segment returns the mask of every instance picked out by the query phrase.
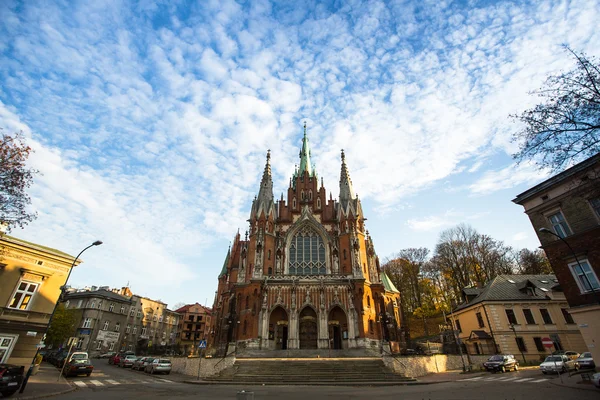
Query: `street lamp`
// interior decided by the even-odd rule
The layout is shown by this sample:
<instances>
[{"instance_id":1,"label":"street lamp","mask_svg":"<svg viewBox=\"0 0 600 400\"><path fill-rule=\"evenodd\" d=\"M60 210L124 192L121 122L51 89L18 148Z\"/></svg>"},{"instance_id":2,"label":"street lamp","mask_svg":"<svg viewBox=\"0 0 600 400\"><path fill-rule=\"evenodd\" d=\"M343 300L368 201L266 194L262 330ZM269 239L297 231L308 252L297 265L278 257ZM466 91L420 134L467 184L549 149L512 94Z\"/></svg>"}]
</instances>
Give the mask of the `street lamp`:
<instances>
[{"instance_id":1,"label":"street lamp","mask_svg":"<svg viewBox=\"0 0 600 400\"><path fill-rule=\"evenodd\" d=\"M571 252L576 261L577 265L578 265L585 280L590 288L591 292L596 298L596 299L600 305L600 296L591 283L580 262L574 250L564 238L552 231L544 227L543 227L538 230L541 233L546 233L555 236L561 240L568 248Z\"/></svg>"},{"instance_id":2,"label":"street lamp","mask_svg":"<svg viewBox=\"0 0 600 400\"><path fill-rule=\"evenodd\" d=\"M46 335L55 314L57 308L59 304L63 298L67 283L74 267L81 254L91 247L96 246L103 244L103 241L97 240L90 245L86 247L77 255L73 261L70 269L66 279L64 285L60 287L61 292L57 301L50 316L49 321L45 329L44 333L42 337ZM39 352L40 348L38 347L34 356L31 364L21 386L19 393L23 393L33 369L35 361Z\"/></svg>"},{"instance_id":3,"label":"street lamp","mask_svg":"<svg viewBox=\"0 0 600 400\"><path fill-rule=\"evenodd\" d=\"M524 363L525 365L526 363L526 359L523 351L521 346L519 346L519 344L517 340L518 338L516 331L515 326L512 322L510 325L510 327L514 334L515 338L515 342L517 345L522 356Z\"/></svg>"}]
</instances>

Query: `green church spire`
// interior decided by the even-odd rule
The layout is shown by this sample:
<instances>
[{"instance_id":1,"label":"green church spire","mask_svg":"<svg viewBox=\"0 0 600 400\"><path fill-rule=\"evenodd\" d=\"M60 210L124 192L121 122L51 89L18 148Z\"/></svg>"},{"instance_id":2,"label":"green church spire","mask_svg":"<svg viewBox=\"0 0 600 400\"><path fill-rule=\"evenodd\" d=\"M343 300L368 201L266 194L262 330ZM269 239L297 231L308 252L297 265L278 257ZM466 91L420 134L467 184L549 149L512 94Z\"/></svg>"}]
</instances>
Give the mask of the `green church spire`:
<instances>
[{"instance_id":1,"label":"green church spire","mask_svg":"<svg viewBox=\"0 0 600 400\"><path fill-rule=\"evenodd\" d=\"M299 155L300 159L301 159L300 164L299 172L300 176L306 171L310 177L313 174L310 159L311 152L309 146L309 141L307 137L306 128L307 126L305 121L304 124L304 132L302 148Z\"/></svg>"}]
</instances>

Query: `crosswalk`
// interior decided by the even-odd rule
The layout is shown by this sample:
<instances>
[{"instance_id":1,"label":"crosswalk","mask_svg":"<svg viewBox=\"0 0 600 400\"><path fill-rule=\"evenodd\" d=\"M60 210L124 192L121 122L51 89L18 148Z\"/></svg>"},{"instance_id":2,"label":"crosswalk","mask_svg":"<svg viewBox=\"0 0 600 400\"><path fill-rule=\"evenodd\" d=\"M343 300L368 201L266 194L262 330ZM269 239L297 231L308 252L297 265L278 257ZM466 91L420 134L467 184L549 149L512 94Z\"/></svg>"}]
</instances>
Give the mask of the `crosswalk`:
<instances>
[{"instance_id":1,"label":"crosswalk","mask_svg":"<svg viewBox=\"0 0 600 400\"><path fill-rule=\"evenodd\" d=\"M100 379L87 379L85 380L74 380L71 382L79 388L94 388L111 387L121 385L150 384L173 384L177 382L166 379Z\"/></svg>"},{"instance_id":2,"label":"crosswalk","mask_svg":"<svg viewBox=\"0 0 600 400\"><path fill-rule=\"evenodd\" d=\"M525 383L541 383L550 381L552 379L544 378L523 378L518 376L514 377L499 377L493 376L489 377L485 376L479 376L477 377L460 380L462 382L491 382L489 381L498 382Z\"/></svg>"}]
</instances>

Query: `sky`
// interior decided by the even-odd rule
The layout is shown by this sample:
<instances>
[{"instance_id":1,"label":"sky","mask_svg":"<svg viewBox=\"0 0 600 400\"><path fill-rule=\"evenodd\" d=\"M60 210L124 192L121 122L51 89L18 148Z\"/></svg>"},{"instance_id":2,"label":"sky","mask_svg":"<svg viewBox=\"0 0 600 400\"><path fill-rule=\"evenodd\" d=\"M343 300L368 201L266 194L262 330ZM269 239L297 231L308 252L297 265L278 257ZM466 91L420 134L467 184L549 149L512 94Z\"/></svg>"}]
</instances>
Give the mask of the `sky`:
<instances>
[{"instance_id":1,"label":"sky","mask_svg":"<svg viewBox=\"0 0 600 400\"><path fill-rule=\"evenodd\" d=\"M509 116L536 105L537 98L529 93L541 86L547 76L574 68L574 62L561 45L596 56L600 47L600 2L591 0L547 1L298 1L18 1L0 0L0 127L7 133L22 131L35 151L28 162L40 172L29 192L38 218L24 229L14 229L11 235L74 254L99 238L105 244L86 250L69 283L73 286L130 286L133 292L169 303L212 303L219 273L234 233L246 231L252 198L257 194L267 152L270 148L276 199L286 190L300 151L304 120L317 171L334 198L339 195L340 149L344 149L354 189L360 197L377 253L382 261L407 247L434 247L441 231L463 222L513 247L534 249L540 244L524 212L510 199L550 175L528 163L516 165L511 156L519 146L510 139L521 125Z\"/></svg>"}]
</instances>

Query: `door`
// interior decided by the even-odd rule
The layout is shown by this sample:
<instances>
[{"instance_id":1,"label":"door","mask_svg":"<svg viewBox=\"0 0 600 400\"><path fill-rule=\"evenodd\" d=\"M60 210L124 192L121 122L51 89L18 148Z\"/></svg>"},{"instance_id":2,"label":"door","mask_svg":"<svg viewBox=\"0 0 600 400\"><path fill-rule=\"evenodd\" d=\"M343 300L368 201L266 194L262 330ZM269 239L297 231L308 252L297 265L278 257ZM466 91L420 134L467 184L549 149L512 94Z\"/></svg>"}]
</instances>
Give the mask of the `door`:
<instances>
[{"instance_id":1,"label":"door","mask_svg":"<svg viewBox=\"0 0 600 400\"><path fill-rule=\"evenodd\" d=\"M341 330L339 326L335 325L334 324L332 333L333 335L333 349L342 349L342 345Z\"/></svg>"},{"instance_id":2,"label":"door","mask_svg":"<svg viewBox=\"0 0 600 400\"><path fill-rule=\"evenodd\" d=\"M307 317L300 321L300 330L299 334L300 348L303 349L317 349L317 326L316 319Z\"/></svg>"}]
</instances>

